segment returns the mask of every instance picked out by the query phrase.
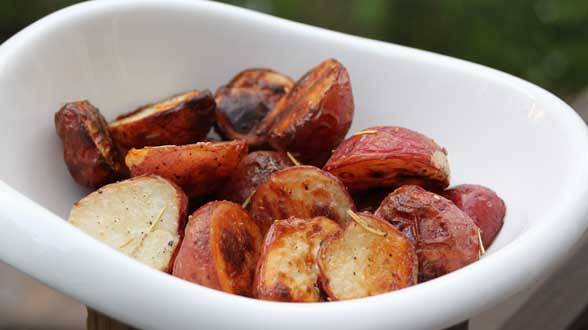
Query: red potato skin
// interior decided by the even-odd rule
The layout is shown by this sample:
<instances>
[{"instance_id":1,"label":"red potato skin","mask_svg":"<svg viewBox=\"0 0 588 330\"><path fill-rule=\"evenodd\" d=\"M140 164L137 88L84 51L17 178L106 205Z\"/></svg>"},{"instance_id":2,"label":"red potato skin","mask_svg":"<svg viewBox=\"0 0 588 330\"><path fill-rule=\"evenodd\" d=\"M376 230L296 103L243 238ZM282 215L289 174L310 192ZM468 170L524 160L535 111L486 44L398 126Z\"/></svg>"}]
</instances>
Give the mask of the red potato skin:
<instances>
[{"instance_id":1,"label":"red potato skin","mask_svg":"<svg viewBox=\"0 0 588 330\"><path fill-rule=\"evenodd\" d=\"M453 202L459 208L472 218L481 231L481 235L484 248L488 249L491 245L503 226L506 210L506 206L503 200L492 190L483 186L470 184L463 184L454 187L443 192L442 195Z\"/></svg>"},{"instance_id":2,"label":"red potato skin","mask_svg":"<svg viewBox=\"0 0 588 330\"><path fill-rule=\"evenodd\" d=\"M479 229L471 218L453 204L450 200L413 185L407 185L399 188L385 198L375 214L391 223L415 243L419 262L419 281L424 282L446 274L479 260L481 251L478 233Z\"/></svg>"},{"instance_id":3,"label":"red potato skin","mask_svg":"<svg viewBox=\"0 0 588 330\"><path fill-rule=\"evenodd\" d=\"M54 116L56 131L63 144L64 150L64 160L72 177L80 185L92 188L97 188L122 178L128 175L122 158L108 131L107 123L97 108L85 100L65 104Z\"/></svg>"}]
</instances>

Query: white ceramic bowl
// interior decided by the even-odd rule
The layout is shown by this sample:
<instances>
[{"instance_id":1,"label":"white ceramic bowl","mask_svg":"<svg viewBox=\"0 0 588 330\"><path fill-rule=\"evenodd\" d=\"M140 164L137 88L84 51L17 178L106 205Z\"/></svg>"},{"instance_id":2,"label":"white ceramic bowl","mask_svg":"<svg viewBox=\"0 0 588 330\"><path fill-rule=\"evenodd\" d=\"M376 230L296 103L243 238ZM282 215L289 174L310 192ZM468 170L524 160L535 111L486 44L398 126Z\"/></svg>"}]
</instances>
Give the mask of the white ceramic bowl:
<instances>
[{"instance_id":1,"label":"white ceramic bowl","mask_svg":"<svg viewBox=\"0 0 588 330\"><path fill-rule=\"evenodd\" d=\"M205 2L171 1L126 2L100 1L74 6L44 18L0 46L0 104L2 108L0 155L0 259L101 311L136 326L153 329L213 328L290 329L437 329L465 319L495 305L536 282L566 259L588 227L588 133L585 125L567 105L544 90L506 74L474 64L426 52L331 32L220 4ZM360 300L317 304L288 304L259 301L215 291L156 272L98 243L64 221L73 202L87 192L73 183L62 160L61 145L54 131L53 114L67 100L89 98L109 119L140 104L195 87L214 89L240 70L249 67L272 67L296 77L328 56L337 58L349 68L357 107L352 132L373 125L401 125L429 134L448 149L454 184L472 181L492 187L505 199L509 209L506 223L495 244L481 261L441 278L403 290Z\"/></svg>"}]
</instances>

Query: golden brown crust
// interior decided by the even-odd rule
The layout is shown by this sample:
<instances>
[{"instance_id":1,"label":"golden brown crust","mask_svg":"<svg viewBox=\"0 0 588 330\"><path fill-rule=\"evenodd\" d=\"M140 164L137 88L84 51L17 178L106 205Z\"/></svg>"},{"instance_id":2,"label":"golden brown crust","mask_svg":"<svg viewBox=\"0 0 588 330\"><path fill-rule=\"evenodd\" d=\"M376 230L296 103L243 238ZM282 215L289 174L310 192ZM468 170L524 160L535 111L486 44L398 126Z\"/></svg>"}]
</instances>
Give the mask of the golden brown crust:
<instances>
[{"instance_id":1,"label":"golden brown crust","mask_svg":"<svg viewBox=\"0 0 588 330\"><path fill-rule=\"evenodd\" d=\"M127 154L125 161L133 176L148 174L156 174L168 179L181 186L189 197L194 198L200 197L214 193L225 185L243 157L247 154L247 144L242 141L232 141L230 142L202 142L194 144L178 146L147 147L140 149L131 149Z\"/></svg>"},{"instance_id":2,"label":"golden brown crust","mask_svg":"<svg viewBox=\"0 0 588 330\"><path fill-rule=\"evenodd\" d=\"M340 178L348 188L353 191L365 190L378 187L397 187L404 184L414 184L436 189L443 189L449 185L449 169L446 150L424 135L402 127L372 127L357 133L342 142L325 165L324 169Z\"/></svg>"},{"instance_id":3,"label":"golden brown crust","mask_svg":"<svg viewBox=\"0 0 588 330\"><path fill-rule=\"evenodd\" d=\"M173 269L173 275L183 279L209 287L231 293L247 296L251 296L253 278L262 243L262 237L258 228L248 215L239 205L226 201L213 201L200 208L191 215L185 232L185 236L175 261Z\"/></svg>"},{"instance_id":4,"label":"golden brown crust","mask_svg":"<svg viewBox=\"0 0 588 330\"><path fill-rule=\"evenodd\" d=\"M317 302L322 300L322 295L318 283L319 270L316 261L318 250L322 241L340 231L338 224L324 216L310 219L290 218L274 222L265 238L260 259L258 263L254 285L254 296L259 299L289 302Z\"/></svg>"},{"instance_id":5,"label":"golden brown crust","mask_svg":"<svg viewBox=\"0 0 588 330\"><path fill-rule=\"evenodd\" d=\"M214 123L215 102L210 92L206 90L202 91L194 90L172 97L160 102L143 106L132 112L120 116L110 124L110 131L114 140L124 149L139 148L146 146L172 145L179 145L202 141Z\"/></svg>"},{"instance_id":6,"label":"golden brown crust","mask_svg":"<svg viewBox=\"0 0 588 330\"><path fill-rule=\"evenodd\" d=\"M126 176L126 170L123 165L123 161L109 134L105 119L93 105L86 100L66 103L55 115L55 126L64 148L64 159L70 173L77 183L87 187L96 188Z\"/></svg>"},{"instance_id":7,"label":"golden brown crust","mask_svg":"<svg viewBox=\"0 0 588 330\"><path fill-rule=\"evenodd\" d=\"M416 244L419 261L419 281L426 281L454 271L478 260L481 252L478 234L479 229L470 217L454 205L450 200L413 185L407 185L399 188L386 197L374 215L385 219L401 231Z\"/></svg>"}]
</instances>

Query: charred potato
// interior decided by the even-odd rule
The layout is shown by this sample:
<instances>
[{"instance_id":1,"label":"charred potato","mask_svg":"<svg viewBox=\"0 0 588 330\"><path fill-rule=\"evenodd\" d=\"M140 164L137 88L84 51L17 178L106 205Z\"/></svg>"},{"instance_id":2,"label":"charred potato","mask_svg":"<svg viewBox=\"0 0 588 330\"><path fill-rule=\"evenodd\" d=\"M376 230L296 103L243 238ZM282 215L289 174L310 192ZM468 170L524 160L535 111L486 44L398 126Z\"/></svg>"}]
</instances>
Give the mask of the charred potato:
<instances>
[{"instance_id":1,"label":"charred potato","mask_svg":"<svg viewBox=\"0 0 588 330\"><path fill-rule=\"evenodd\" d=\"M354 110L354 104L350 79L346 68L340 63L332 58L321 63L298 80L290 92L280 100L273 110L264 118L259 127L262 132L268 132L270 145L278 150L291 152L297 158L306 164L322 166L330 155L332 150L341 142L350 127Z\"/></svg>"},{"instance_id":2,"label":"charred potato","mask_svg":"<svg viewBox=\"0 0 588 330\"><path fill-rule=\"evenodd\" d=\"M264 182L272 173L290 166L294 165L285 153L273 151L256 151L249 154L241 160L238 167L232 176L231 179L219 195L222 199L229 200L240 204L245 202L255 191L258 185Z\"/></svg>"},{"instance_id":3,"label":"charred potato","mask_svg":"<svg viewBox=\"0 0 588 330\"><path fill-rule=\"evenodd\" d=\"M125 159L126 164L133 176L148 174L159 175L172 181L181 186L190 198L201 197L215 192L222 188L236 169L240 161L247 153L247 144L242 141L232 141L230 142L202 142L194 144L178 146L173 145L154 147L147 147L140 149L130 149Z\"/></svg>"},{"instance_id":4,"label":"charred potato","mask_svg":"<svg viewBox=\"0 0 588 330\"><path fill-rule=\"evenodd\" d=\"M480 241L480 231L471 218L454 205L450 200L411 184L397 189L386 198L374 214L386 220L396 227L415 243L419 261L419 281L426 281L446 274L461 268L478 260L482 252Z\"/></svg>"},{"instance_id":5,"label":"charred potato","mask_svg":"<svg viewBox=\"0 0 588 330\"><path fill-rule=\"evenodd\" d=\"M226 139L231 140L236 139L245 140L250 147L261 147L267 145L267 132L258 129L259 124L266 115L273 110L277 102L292 88L293 82L291 78L270 69L249 69L241 72L237 75L226 85L219 88L214 95L217 106L215 114L217 131Z\"/></svg>"},{"instance_id":6,"label":"charred potato","mask_svg":"<svg viewBox=\"0 0 588 330\"><path fill-rule=\"evenodd\" d=\"M225 292L247 296L251 296L253 278L262 243L262 237L258 228L248 215L239 205L226 201L215 201L204 205L191 215L185 230L185 237L180 248L173 267L173 275L183 279Z\"/></svg>"},{"instance_id":7,"label":"charred potato","mask_svg":"<svg viewBox=\"0 0 588 330\"><path fill-rule=\"evenodd\" d=\"M64 149L64 159L70 173L76 182L86 187L97 188L105 184L113 182L122 177L126 174L122 158L112 140L105 119L95 107L87 101L76 101L65 104L55 115L54 119L57 133L62 141Z\"/></svg>"},{"instance_id":8,"label":"charred potato","mask_svg":"<svg viewBox=\"0 0 588 330\"><path fill-rule=\"evenodd\" d=\"M120 116L110 124L110 131L115 141L125 150L147 146L170 145L181 145L200 141L204 139L214 122L215 101L209 91L192 90L172 97L159 103L146 105L130 113Z\"/></svg>"},{"instance_id":9,"label":"charred potato","mask_svg":"<svg viewBox=\"0 0 588 330\"><path fill-rule=\"evenodd\" d=\"M485 249L489 248L503 226L506 209L505 203L495 192L488 188L479 185L467 184L463 184L444 191L443 196L451 200L454 204L468 215L481 230L481 237Z\"/></svg>"},{"instance_id":10,"label":"charred potato","mask_svg":"<svg viewBox=\"0 0 588 330\"><path fill-rule=\"evenodd\" d=\"M85 197L74 205L69 216L69 222L88 234L129 256L153 268L166 272L170 271L177 248L183 235L188 201L186 196L179 187L158 176L142 176L107 185Z\"/></svg>"},{"instance_id":11,"label":"charred potato","mask_svg":"<svg viewBox=\"0 0 588 330\"><path fill-rule=\"evenodd\" d=\"M342 232L326 240L320 247L318 261L321 283L330 300L345 300L370 296L396 290L410 286L416 283L417 275L417 257L413 243L394 227L384 220L367 213L353 214L354 221L349 223Z\"/></svg>"},{"instance_id":12,"label":"charred potato","mask_svg":"<svg viewBox=\"0 0 588 330\"><path fill-rule=\"evenodd\" d=\"M341 143L324 167L325 170L340 178L347 187L353 191L365 190L378 187L397 187L404 184L415 184L434 189L443 189L449 185L449 168L446 150L424 135L408 129L399 127L374 127L355 134Z\"/></svg>"},{"instance_id":13,"label":"charred potato","mask_svg":"<svg viewBox=\"0 0 588 330\"><path fill-rule=\"evenodd\" d=\"M315 167L309 166L294 166L275 172L262 184L258 186L256 191L251 198L250 207L250 214L265 235L274 220L281 219L286 219L290 217L309 218L324 216L344 225L348 220L346 211L354 208L354 204L344 187L337 178Z\"/></svg>"},{"instance_id":14,"label":"charred potato","mask_svg":"<svg viewBox=\"0 0 588 330\"><path fill-rule=\"evenodd\" d=\"M318 283L319 270L316 261L318 250L322 241L340 231L339 225L330 219L323 217L318 217L310 219L291 218L277 221L273 223L265 239L260 259L258 263L254 285L255 297L260 299L290 302L317 302L323 300Z\"/></svg>"}]
</instances>

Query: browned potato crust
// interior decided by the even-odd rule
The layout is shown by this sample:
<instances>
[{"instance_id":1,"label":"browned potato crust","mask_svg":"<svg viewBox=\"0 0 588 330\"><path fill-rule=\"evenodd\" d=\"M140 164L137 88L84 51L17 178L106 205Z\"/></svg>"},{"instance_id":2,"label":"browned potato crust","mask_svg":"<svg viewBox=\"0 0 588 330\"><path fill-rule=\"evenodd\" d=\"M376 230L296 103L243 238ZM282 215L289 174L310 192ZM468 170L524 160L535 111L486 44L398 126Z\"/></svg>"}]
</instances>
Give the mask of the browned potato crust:
<instances>
[{"instance_id":1,"label":"browned potato crust","mask_svg":"<svg viewBox=\"0 0 588 330\"><path fill-rule=\"evenodd\" d=\"M372 127L353 135L341 143L324 167L325 170L340 178L349 190L356 191L365 190L378 187L397 187L404 184L414 184L436 189L443 189L449 185L449 169L446 150L438 145L431 139L417 132L401 127Z\"/></svg>"},{"instance_id":2,"label":"browned potato crust","mask_svg":"<svg viewBox=\"0 0 588 330\"><path fill-rule=\"evenodd\" d=\"M358 214L364 222L363 226L355 221L349 223L342 232L326 240L321 246L318 257L321 284L330 300L345 300L370 296L396 290L410 286L416 283L417 275L417 257L413 243L400 232L384 220L367 213Z\"/></svg>"},{"instance_id":3,"label":"browned potato crust","mask_svg":"<svg viewBox=\"0 0 588 330\"><path fill-rule=\"evenodd\" d=\"M315 167L309 166L294 166L275 172L262 184L258 186L251 199L250 208L250 214L265 235L274 220L292 217L305 218L311 218L319 216L324 216L344 225L348 220L346 212L349 209L354 209L354 204L344 187L337 178Z\"/></svg>"},{"instance_id":4,"label":"browned potato crust","mask_svg":"<svg viewBox=\"0 0 588 330\"><path fill-rule=\"evenodd\" d=\"M178 146L171 146L147 147L140 149L131 149L127 154L125 161L133 176L148 174L155 174L166 178L181 186L190 198L196 198L214 193L224 186L237 167L242 158L247 154L247 144L242 141L233 141L229 142L202 142L194 144Z\"/></svg>"},{"instance_id":5,"label":"browned potato crust","mask_svg":"<svg viewBox=\"0 0 588 330\"><path fill-rule=\"evenodd\" d=\"M265 238L260 259L258 263L254 285L254 296L259 299L290 302L317 302L323 300L318 283L319 270L316 261L318 250L322 241L339 232L340 228L336 222L324 217L317 217L310 219L291 218L274 222Z\"/></svg>"},{"instance_id":6,"label":"browned potato crust","mask_svg":"<svg viewBox=\"0 0 588 330\"><path fill-rule=\"evenodd\" d=\"M70 173L76 182L87 187L96 188L121 178L126 174L122 158L113 142L109 133L107 123L97 108L85 100L67 103L56 113L54 118L57 133L62 141L64 149L64 159Z\"/></svg>"},{"instance_id":7,"label":"browned potato crust","mask_svg":"<svg viewBox=\"0 0 588 330\"><path fill-rule=\"evenodd\" d=\"M350 127L354 110L354 104L350 79L346 68L340 63L332 58L323 62L308 72L297 82L289 93L278 102L273 111L266 116L260 125L260 130L269 132L269 144L278 150L291 152L298 159L304 163L321 167L330 155L332 150L341 142Z\"/></svg>"},{"instance_id":8,"label":"browned potato crust","mask_svg":"<svg viewBox=\"0 0 588 330\"><path fill-rule=\"evenodd\" d=\"M290 166L294 165L284 152L272 151L256 151L249 154L241 160L240 164L228 183L221 191L218 195L221 199L229 200L241 204L251 197L258 185L264 182L272 173Z\"/></svg>"},{"instance_id":9,"label":"browned potato crust","mask_svg":"<svg viewBox=\"0 0 588 330\"><path fill-rule=\"evenodd\" d=\"M454 271L478 260L481 254L479 229L470 217L445 198L414 185L408 185L399 188L389 195L382 203L374 215L384 218L401 231L416 244L419 261L419 281L426 281Z\"/></svg>"},{"instance_id":10,"label":"browned potato crust","mask_svg":"<svg viewBox=\"0 0 588 330\"><path fill-rule=\"evenodd\" d=\"M172 97L160 102L143 106L132 112L120 116L110 124L110 131L115 141L125 149L164 145L181 145L200 141L204 139L214 122L215 101L209 91L192 90Z\"/></svg>"},{"instance_id":11,"label":"browned potato crust","mask_svg":"<svg viewBox=\"0 0 588 330\"><path fill-rule=\"evenodd\" d=\"M185 236L175 261L173 269L173 275L186 280L230 293L247 296L251 296L255 267L258 260L262 242L262 237L259 229L244 210L239 205L226 201L214 201L203 206L192 214L186 227Z\"/></svg>"},{"instance_id":12,"label":"browned potato crust","mask_svg":"<svg viewBox=\"0 0 588 330\"><path fill-rule=\"evenodd\" d=\"M250 147L262 147L267 145L267 132L257 129L260 122L274 107L281 97L287 93L292 87L293 83L292 79L278 72L268 69L248 69L239 73L226 85L219 88L215 93L216 107L216 129L226 139L241 139L246 141Z\"/></svg>"}]
</instances>

